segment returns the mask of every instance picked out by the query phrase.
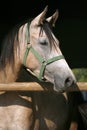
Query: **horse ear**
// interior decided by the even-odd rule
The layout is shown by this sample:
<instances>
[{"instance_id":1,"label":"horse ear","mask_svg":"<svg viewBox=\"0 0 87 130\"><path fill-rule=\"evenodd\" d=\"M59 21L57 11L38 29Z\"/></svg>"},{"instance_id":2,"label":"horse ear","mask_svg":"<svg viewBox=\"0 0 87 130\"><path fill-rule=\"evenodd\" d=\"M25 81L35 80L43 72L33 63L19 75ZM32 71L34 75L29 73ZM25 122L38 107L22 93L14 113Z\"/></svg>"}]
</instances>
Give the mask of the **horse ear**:
<instances>
[{"instance_id":1,"label":"horse ear","mask_svg":"<svg viewBox=\"0 0 87 130\"><path fill-rule=\"evenodd\" d=\"M46 6L44 10L40 15L39 22L38 20L38 25L40 25L44 23L42 22L46 19L45 18L48 8L48 6Z\"/></svg>"},{"instance_id":2,"label":"horse ear","mask_svg":"<svg viewBox=\"0 0 87 130\"><path fill-rule=\"evenodd\" d=\"M45 19L46 14L48 9L48 6L46 6L42 13L41 13L32 21L37 25L42 25Z\"/></svg>"},{"instance_id":3,"label":"horse ear","mask_svg":"<svg viewBox=\"0 0 87 130\"><path fill-rule=\"evenodd\" d=\"M50 17L46 19L54 28L55 26L55 24L58 18L59 14L58 10L56 10L56 12Z\"/></svg>"}]
</instances>

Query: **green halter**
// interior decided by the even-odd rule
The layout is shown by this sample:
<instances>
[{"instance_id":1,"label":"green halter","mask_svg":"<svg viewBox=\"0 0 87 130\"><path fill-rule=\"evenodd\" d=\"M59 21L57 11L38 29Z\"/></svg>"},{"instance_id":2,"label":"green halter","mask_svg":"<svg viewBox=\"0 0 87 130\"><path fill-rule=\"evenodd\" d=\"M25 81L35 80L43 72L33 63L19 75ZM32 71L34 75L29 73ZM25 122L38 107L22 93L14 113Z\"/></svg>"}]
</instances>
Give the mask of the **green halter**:
<instances>
[{"instance_id":1,"label":"green halter","mask_svg":"<svg viewBox=\"0 0 87 130\"><path fill-rule=\"evenodd\" d=\"M36 77L40 80L43 80L44 78L44 71L46 67L46 65L51 64L51 63L61 59L64 59L64 56L62 55L57 56L49 59L47 60L46 60L41 56L40 55L32 46L28 47L27 46L24 56L23 63L26 67L26 60L29 52L30 50L42 65L41 66L40 72L38 77L35 73Z\"/></svg>"},{"instance_id":2,"label":"green halter","mask_svg":"<svg viewBox=\"0 0 87 130\"><path fill-rule=\"evenodd\" d=\"M64 59L64 56L62 55L57 56L49 59L47 60L44 59L31 45L29 48L27 44L26 50L24 55L23 62L24 66L26 66L26 61L29 51L31 51L41 64L42 64L40 70L39 76L38 77L35 73L35 75L39 80L43 80L44 78L44 73L46 66L46 65L51 64L51 63L61 59ZM26 38L30 37L29 36L29 30L30 22L28 22L27 25ZM30 43L29 40L30 39L27 39L27 43Z\"/></svg>"}]
</instances>

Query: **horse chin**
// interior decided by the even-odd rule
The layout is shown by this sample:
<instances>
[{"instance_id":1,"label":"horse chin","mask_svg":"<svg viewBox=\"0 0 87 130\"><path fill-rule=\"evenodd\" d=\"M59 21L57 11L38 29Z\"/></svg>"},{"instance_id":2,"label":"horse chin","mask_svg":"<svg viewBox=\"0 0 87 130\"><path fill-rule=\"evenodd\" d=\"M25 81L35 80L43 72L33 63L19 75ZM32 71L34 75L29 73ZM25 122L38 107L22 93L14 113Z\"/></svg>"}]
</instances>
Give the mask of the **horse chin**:
<instances>
[{"instance_id":1,"label":"horse chin","mask_svg":"<svg viewBox=\"0 0 87 130\"><path fill-rule=\"evenodd\" d=\"M60 93L64 93L66 90L66 88L61 88L57 86L57 88L54 83L53 89L54 91Z\"/></svg>"},{"instance_id":2,"label":"horse chin","mask_svg":"<svg viewBox=\"0 0 87 130\"><path fill-rule=\"evenodd\" d=\"M55 85L53 88L55 92L62 93L66 92L65 91L64 89L56 89Z\"/></svg>"},{"instance_id":3,"label":"horse chin","mask_svg":"<svg viewBox=\"0 0 87 130\"><path fill-rule=\"evenodd\" d=\"M51 77L45 76L45 82L49 82L53 84L53 91L60 93L64 93L66 89L65 87L63 88L59 87L61 86L56 86L55 83L53 76L51 79Z\"/></svg>"}]
</instances>

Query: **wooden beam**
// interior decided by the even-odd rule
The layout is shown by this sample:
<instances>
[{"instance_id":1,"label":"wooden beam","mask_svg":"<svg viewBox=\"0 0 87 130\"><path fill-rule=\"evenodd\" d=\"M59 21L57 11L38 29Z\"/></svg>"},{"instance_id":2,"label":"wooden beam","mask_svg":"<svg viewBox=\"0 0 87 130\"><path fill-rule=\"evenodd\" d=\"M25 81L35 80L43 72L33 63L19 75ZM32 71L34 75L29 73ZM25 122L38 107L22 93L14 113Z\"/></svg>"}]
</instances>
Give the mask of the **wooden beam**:
<instances>
[{"instance_id":1,"label":"wooden beam","mask_svg":"<svg viewBox=\"0 0 87 130\"><path fill-rule=\"evenodd\" d=\"M50 90L54 90L49 88L52 88L52 85L48 85L48 87L46 83L42 86L42 85L36 82L15 82L13 83L3 84L2 82L0 85L0 91L41 91L48 90L46 91ZM67 91L87 91L87 82L78 82L77 85L77 87L72 87Z\"/></svg>"},{"instance_id":2,"label":"wooden beam","mask_svg":"<svg viewBox=\"0 0 87 130\"><path fill-rule=\"evenodd\" d=\"M78 82L77 85L80 91L87 91L87 82Z\"/></svg>"},{"instance_id":3,"label":"wooden beam","mask_svg":"<svg viewBox=\"0 0 87 130\"><path fill-rule=\"evenodd\" d=\"M66 91L70 92L79 91L87 91L87 82L77 82L77 84L67 89Z\"/></svg>"},{"instance_id":4,"label":"wooden beam","mask_svg":"<svg viewBox=\"0 0 87 130\"><path fill-rule=\"evenodd\" d=\"M28 82L30 83L22 82L15 82L13 83L9 83L5 84L1 83L0 86L0 91L43 91L44 89L45 88L41 87L41 85L35 82Z\"/></svg>"}]
</instances>

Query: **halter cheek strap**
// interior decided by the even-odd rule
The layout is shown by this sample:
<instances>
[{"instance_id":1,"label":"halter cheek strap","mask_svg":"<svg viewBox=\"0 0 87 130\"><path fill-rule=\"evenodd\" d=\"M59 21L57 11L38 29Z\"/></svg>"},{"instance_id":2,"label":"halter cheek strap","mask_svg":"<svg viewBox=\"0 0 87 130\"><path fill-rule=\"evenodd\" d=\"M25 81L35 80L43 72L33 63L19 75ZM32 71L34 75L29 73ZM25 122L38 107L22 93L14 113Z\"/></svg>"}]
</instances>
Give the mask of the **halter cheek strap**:
<instances>
[{"instance_id":1,"label":"halter cheek strap","mask_svg":"<svg viewBox=\"0 0 87 130\"><path fill-rule=\"evenodd\" d=\"M31 51L41 64L42 64L40 70L39 76L38 77L35 73L36 77L40 80L43 80L44 78L44 72L47 65L52 63L61 59L64 59L64 56L62 55L57 56L49 59L47 60L44 59L32 46L28 47L27 47L24 55L23 62L24 66L26 66L26 61L29 51Z\"/></svg>"},{"instance_id":2,"label":"halter cheek strap","mask_svg":"<svg viewBox=\"0 0 87 130\"><path fill-rule=\"evenodd\" d=\"M23 63L24 66L26 66L26 61L29 51L31 47L32 46L28 47L27 45L26 50L24 54Z\"/></svg>"}]
</instances>

